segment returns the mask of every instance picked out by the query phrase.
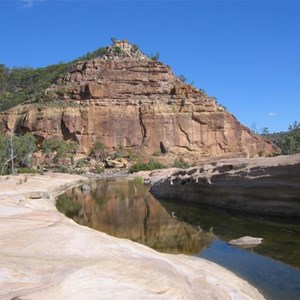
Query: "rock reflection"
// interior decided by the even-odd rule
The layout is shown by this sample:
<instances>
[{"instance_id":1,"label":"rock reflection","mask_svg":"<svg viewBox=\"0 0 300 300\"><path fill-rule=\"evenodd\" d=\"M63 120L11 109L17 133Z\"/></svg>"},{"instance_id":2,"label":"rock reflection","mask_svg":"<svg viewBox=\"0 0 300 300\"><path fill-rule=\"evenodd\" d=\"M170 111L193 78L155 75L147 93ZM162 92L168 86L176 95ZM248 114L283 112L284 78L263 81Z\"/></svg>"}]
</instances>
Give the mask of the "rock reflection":
<instances>
[{"instance_id":1,"label":"rock reflection","mask_svg":"<svg viewBox=\"0 0 300 300\"><path fill-rule=\"evenodd\" d=\"M279 261L286 263L299 268L300 266L300 258L299 254L300 244L300 224L298 219L288 218L278 218L266 216L240 213L226 210L205 205L186 203L175 201L167 201L161 200L160 203L168 212L174 212L181 219L195 226L199 225L204 230L208 230L212 228L215 235L221 239L227 241L244 236L254 236L264 238L263 243L254 248L250 248L249 250L264 256L267 256Z\"/></svg>"},{"instance_id":2,"label":"rock reflection","mask_svg":"<svg viewBox=\"0 0 300 300\"><path fill-rule=\"evenodd\" d=\"M90 182L91 191L87 192L82 192L80 188L76 188L67 192L58 198L57 205L58 209L78 223L120 238L127 238L146 245L161 252L176 253L195 254L210 243L214 237L212 233L202 231L188 224L181 222L167 212L163 206L148 192L148 188L142 185L136 184L125 179L108 179Z\"/></svg>"}]
</instances>

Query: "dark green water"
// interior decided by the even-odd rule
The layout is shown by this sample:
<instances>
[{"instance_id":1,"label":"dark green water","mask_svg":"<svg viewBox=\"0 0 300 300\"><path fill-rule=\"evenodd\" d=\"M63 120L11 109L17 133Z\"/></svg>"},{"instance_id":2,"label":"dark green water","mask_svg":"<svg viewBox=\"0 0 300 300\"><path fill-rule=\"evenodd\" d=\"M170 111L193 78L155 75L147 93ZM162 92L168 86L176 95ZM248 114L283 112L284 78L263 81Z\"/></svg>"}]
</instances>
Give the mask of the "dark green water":
<instances>
[{"instance_id":1,"label":"dark green water","mask_svg":"<svg viewBox=\"0 0 300 300\"><path fill-rule=\"evenodd\" d=\"M57 206L59 210L79 223L121 238L127 238L146 245L162 252L175 253L182 253L206 258L226 267L256 286L268 299L300 299L300 220L266 218L261 216L241 214L207 206L167 201L157 201L148 191L148 187L121 179L103 179L96 182L91 180L90 184L92 191L83 193L78 187L58 197ZM257 247L246 250L227 245L228 240L241 237L246 235L264 237L263 243Z\"/></svg>"}]
</instances>

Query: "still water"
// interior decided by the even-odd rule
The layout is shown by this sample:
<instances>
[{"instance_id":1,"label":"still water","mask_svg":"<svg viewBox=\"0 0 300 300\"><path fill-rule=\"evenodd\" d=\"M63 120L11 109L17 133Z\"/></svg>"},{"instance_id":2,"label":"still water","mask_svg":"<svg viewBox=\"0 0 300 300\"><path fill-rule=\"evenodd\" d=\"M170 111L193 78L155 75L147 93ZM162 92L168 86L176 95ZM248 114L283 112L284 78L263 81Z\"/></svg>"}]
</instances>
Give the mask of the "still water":
<instances>
[{"instance_id":1,"label":"still water","mask_svg":"<svg viewBox=\"0 0 300 300\"><path fill-rule=\"evenodd\" d=\"M296 220L282 220L257 216L234 213L201 205L174 202L170 201L157 201L148 191L148 187L123 178L105 179L90 182L91 192L82 192L80 188L75 188L60 196L57 201L57 208L66 215L78 223L107 233L116 237L125 238L144 244L161 252L174 253L182 253L206 258L226 267L256 286L268 299L300 299L300 223ZM246 235L256 236L264 238L263 244L251 249L244 250L228 245L226 241Z\"/></svg>"}]
</instances>

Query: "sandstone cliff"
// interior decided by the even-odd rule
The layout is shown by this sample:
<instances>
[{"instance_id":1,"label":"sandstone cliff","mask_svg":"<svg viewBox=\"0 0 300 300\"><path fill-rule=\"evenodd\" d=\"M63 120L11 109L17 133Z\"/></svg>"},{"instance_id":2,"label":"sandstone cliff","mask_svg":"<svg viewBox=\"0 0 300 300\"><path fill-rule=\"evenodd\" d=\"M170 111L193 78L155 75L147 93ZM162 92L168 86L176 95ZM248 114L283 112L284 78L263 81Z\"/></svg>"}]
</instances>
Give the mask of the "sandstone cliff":
<instances>
[{"instance_id":1,"label":"sandstone cliff","mask_svg":"<svg viewBox=\"0 0 300 300\"><path fill-rule=\"evenodd\" d=\"M1 114L0 119L3 131L14 131L18 133L32 132L37 138L40 144L45 139L53 136L57 136L66 140L72 140L80 143L79 152L87 154L94 143L99 140L109 148L125 147L142 149L145 153L151 154L156 151L176 153L193 153L199 156L219 156L223 155L238 156L256 156L259 152L267 154L277 151L273 146L252 133L249 129L240 124L235 117L216 103L215 99L207 96L204 92L184 83L172 73L171 69L163 63L151 60L136 47L131 45L125 41L116 41L111 47L107 47L105 54L93 60L78 62L72 71L59 79L56 84L45 90L45 96L50 101L43 103L29 104L15 107Z\"/></svg>"}]
</instances>

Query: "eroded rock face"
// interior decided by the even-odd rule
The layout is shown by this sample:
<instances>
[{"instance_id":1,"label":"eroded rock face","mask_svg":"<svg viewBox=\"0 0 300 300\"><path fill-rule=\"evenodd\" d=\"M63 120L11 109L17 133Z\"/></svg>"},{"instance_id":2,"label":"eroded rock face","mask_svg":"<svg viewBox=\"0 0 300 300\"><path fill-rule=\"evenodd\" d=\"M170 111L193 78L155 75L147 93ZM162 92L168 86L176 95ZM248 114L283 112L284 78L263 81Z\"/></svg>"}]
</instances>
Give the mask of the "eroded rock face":
<instances>
[{"instance_id":1,"label":"eroded rock face","mask_svg":"<svg viewBox=\"0 0 300 300\"><path fill-rule=\"evenodd\" d=\"M235 159L219 160L217 163L212 161L203 163L199 166L184 170L179 169L168 174L163 178L156 181L152 179L150 182L154 182L150 190L153 195L158 198L169 199L177 199L183 201L188 201L207 204L220 207L229 208L235 210L254 213L282 216L289 216L300 217L300 154L289 156L280 156L269 158ZM157 172L153 175L158 176Z\"/></svg>"},{"instance_id":2,"label":"eroded rock face","mask_svg":"<svg viewBox=\"0 0 300 300\"><path fill-rule=\"evenodd\" d=\"M19 133L32 132L41 142L46 138L58 136L66 140L73 140L78 142L80 146L79 152L88 153L93 144L97 141L101 141L109 148L116 148L120 146L134 148L142 148L144 152L151 154L156 151L177 153L186 152L195 153L201 156L218 156L222 155L245 156L255 156L260 152L265 154L275 152L277 149L252 133L238 122L235 117L219 106L213 98L207 96L204 92L182 82L174 75L169 67L160 62L152 61L139 51L135 52L129 43L118 44L122 52L117 55L109 54L91 61L79 62L71 72L58 80L57 84L45 91L54 99L50 103L19 106L1 114L0 119L3 124L4 131L14 131ZM108 48L113 52L115 46Z\"/></svg>"}]
</instances>

